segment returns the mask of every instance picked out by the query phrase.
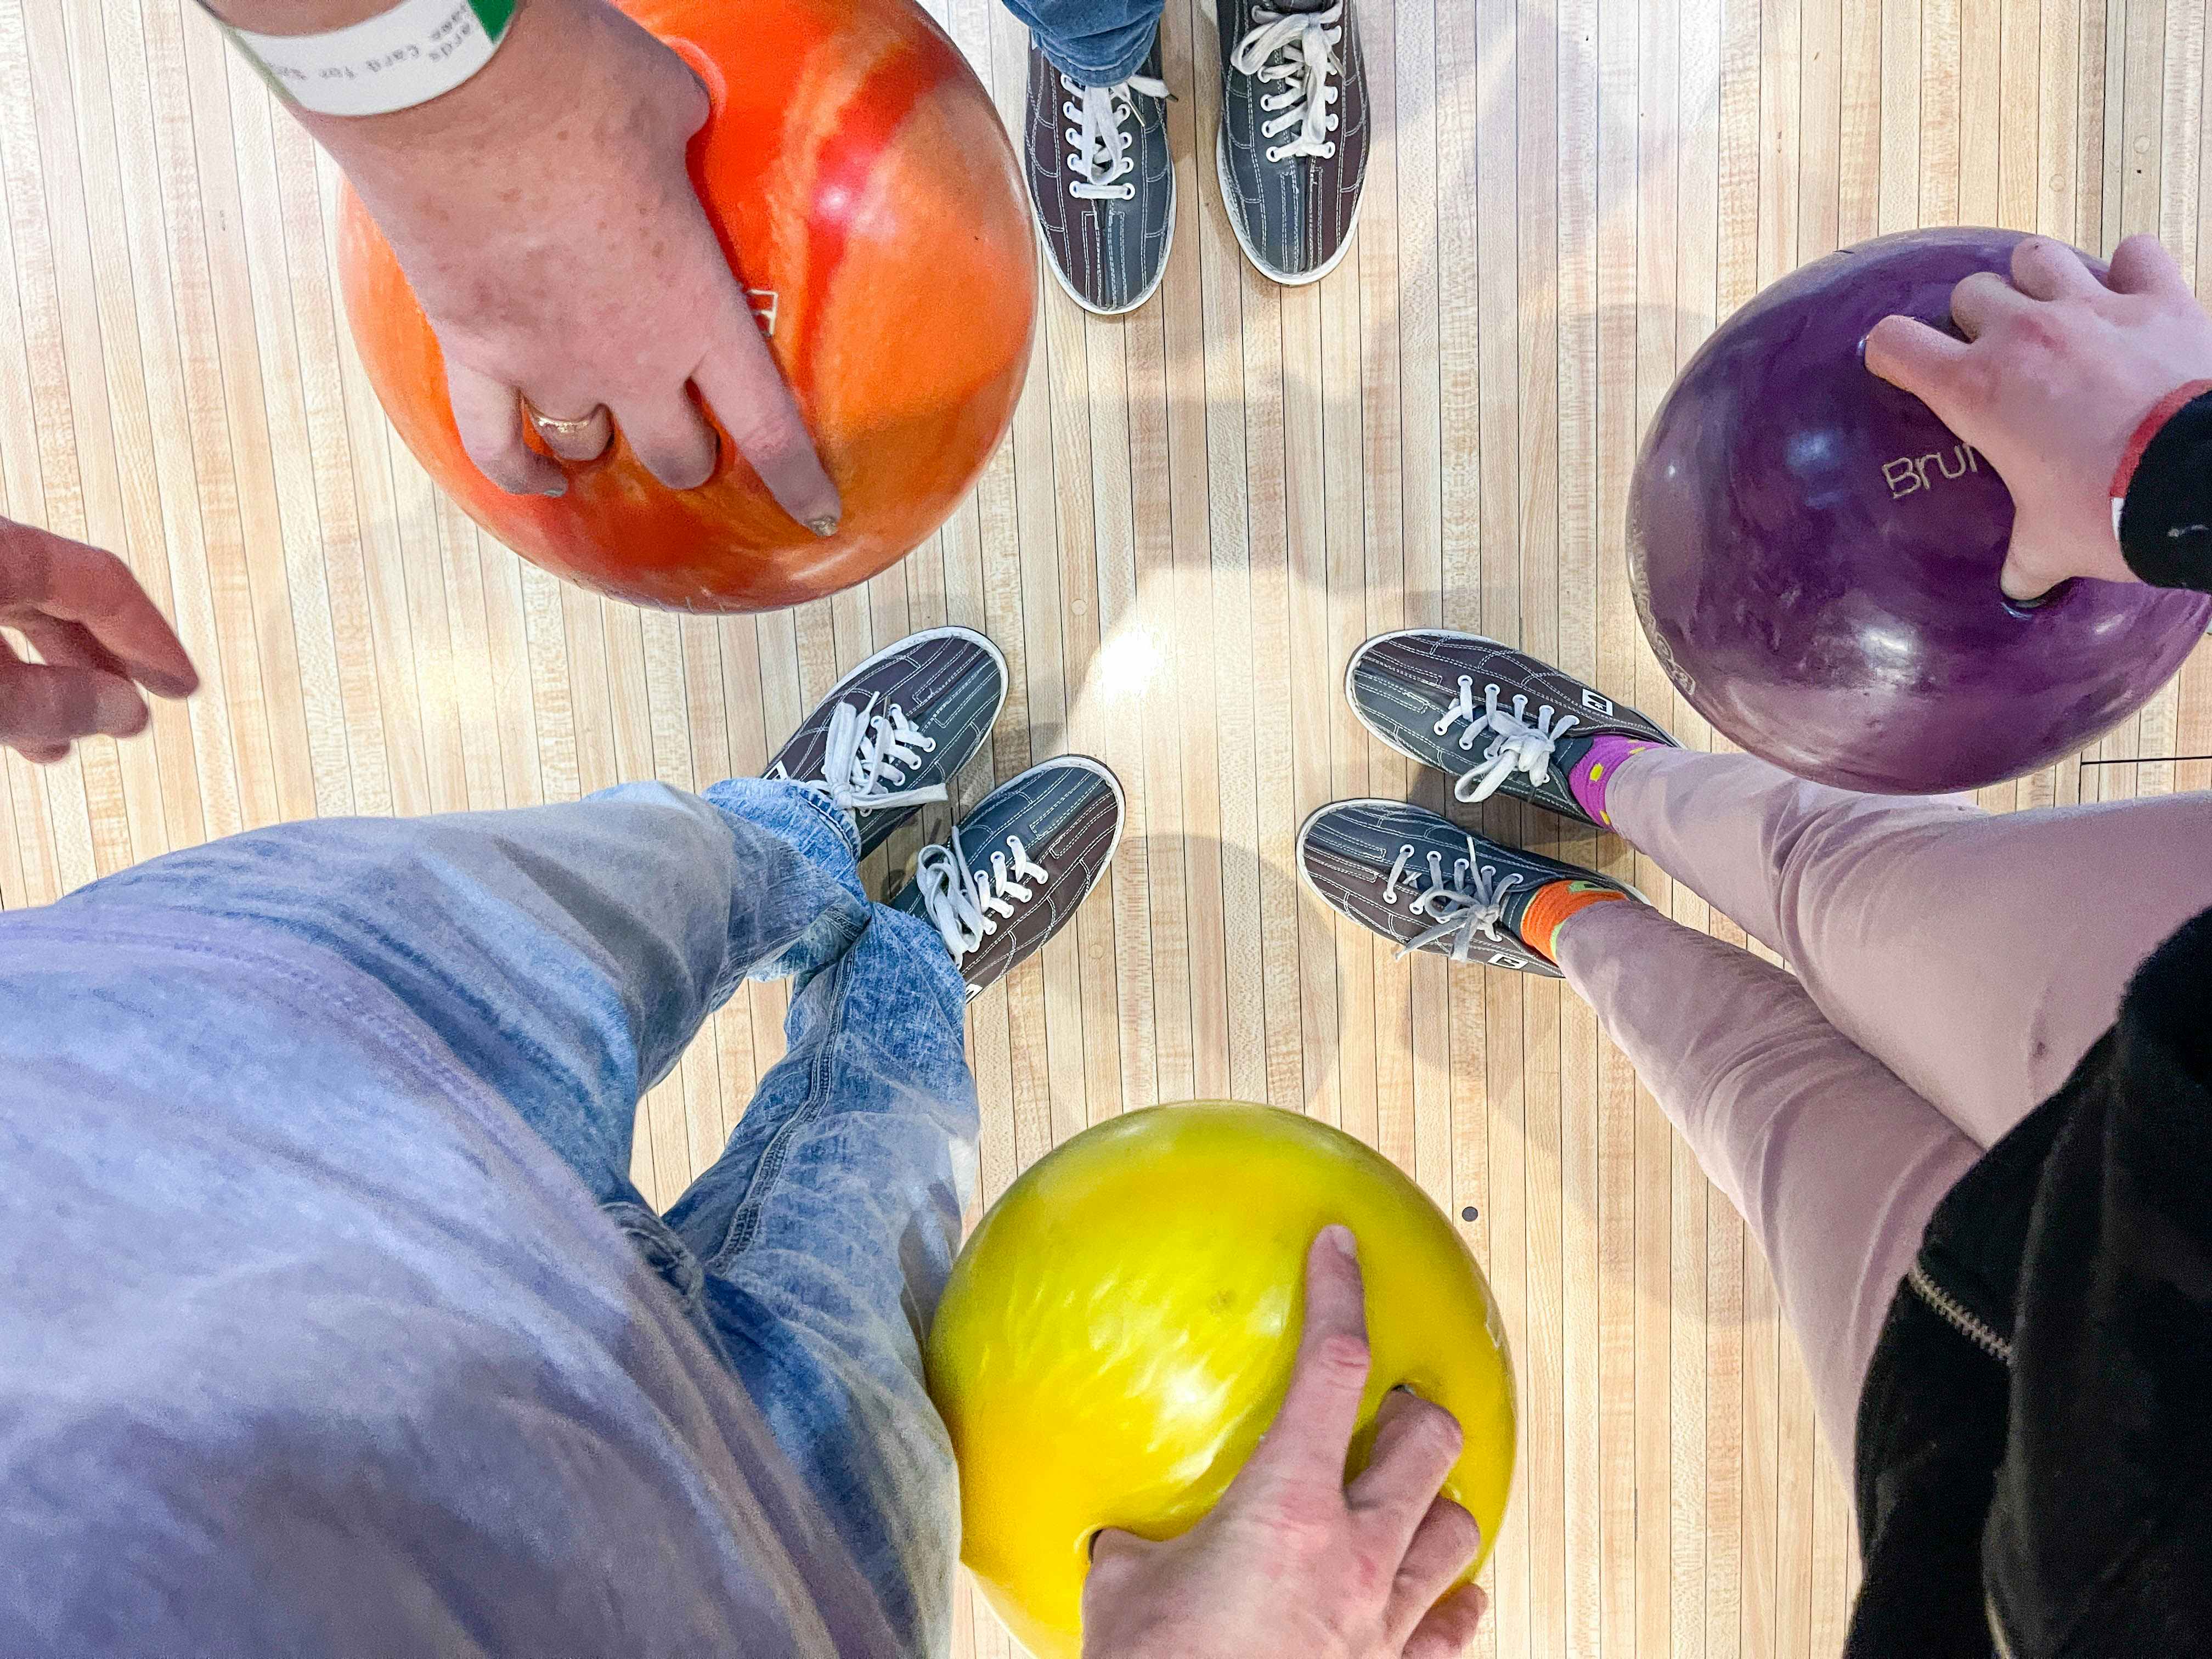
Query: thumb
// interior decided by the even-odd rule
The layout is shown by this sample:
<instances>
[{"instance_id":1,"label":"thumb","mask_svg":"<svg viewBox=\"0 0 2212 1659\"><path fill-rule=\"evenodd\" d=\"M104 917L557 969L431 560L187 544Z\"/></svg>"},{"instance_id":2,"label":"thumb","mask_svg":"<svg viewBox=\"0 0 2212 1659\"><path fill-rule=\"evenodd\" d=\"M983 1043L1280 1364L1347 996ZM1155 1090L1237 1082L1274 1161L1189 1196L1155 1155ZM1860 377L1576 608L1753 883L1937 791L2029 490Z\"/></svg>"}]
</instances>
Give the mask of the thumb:
<instances>
[{"instance_id":1,"label":"thumb","mask_svg":"<svg viewBox=\"0 0 2212 1659\"><path fill-rule=\"evenodd\" d=\"M1917 319L1894 314L1878 322L1865 338L1864 358L1867 368L1877 376L1922 398L1941 416L1958 368L1971 349L1966 343Z\"/></svg>"},{"instance_id":2,"label":"thumb","mask_svg":"<svg viewBox=\"0 0 2212 1659\"><path fill-rule=\"evenodd\" d=\"M1109 1569L1120 1565L1134 1562L1158 1546L1130 1532L1113 1528L1103 1528L1093 1534L1090 1547L1090 1556L1093 1569Z\"/></svg>"},{"instance_id":3,"label":"thumb","mask_svg":"<svg viewBox=\"0 0 2212 1659\"><path fill-rule=\"evenodd\" d=\"M2063 578L2063 574L2046 573L2031 543L2015 535L2008 549L2007 559L2000 574L2000 585L2004 596L2018 604L2032 604L2040 599Z\"/></svg>"},{"instance_id":4,"label":"thumb","mask_svg":"<svg viewBox=\"0 0 2212 1659\"><path fill-rule=\"evenodd\" d=\"M2034 507L2022 506L2020 510L1999 580L2005 597L2019 604L2031 605L2053 595L2057 586L2076 576L2124 584L2142 580L2126 563L2115 538L2106 534L2100 547L2095 536L2063 535L2054 526L2047 527Z\"/></svg>"}]
</instances>

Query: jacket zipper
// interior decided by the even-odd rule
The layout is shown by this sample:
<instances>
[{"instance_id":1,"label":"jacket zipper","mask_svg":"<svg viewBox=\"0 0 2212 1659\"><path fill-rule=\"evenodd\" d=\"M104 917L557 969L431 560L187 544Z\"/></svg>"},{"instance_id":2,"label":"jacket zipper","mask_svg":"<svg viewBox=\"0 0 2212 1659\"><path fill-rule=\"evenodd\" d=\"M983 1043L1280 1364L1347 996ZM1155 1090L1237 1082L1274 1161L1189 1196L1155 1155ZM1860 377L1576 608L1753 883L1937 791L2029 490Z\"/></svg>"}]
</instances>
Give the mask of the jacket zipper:
<instances>
[{"instance_id":1,"label":"jacket zipper","mask_svg":"<svg viewBox=\"0 0 2212 1659\"><path fill-rule=\"evenodd\" d=\"M1950 1326L2009 1369L2012 1363L2012 1346L1985 1322L1972 1314L1955 1298L1938 1286L1917 1259L1908 1271L1907 1282L1922 1300ZM2011 1659L2013 1652L1993 1600L1984 1592L1984 1612L1996 1659Z\"/></svg>"},{"instance_id":2,"label":"jacket zipper","mask_svg":"<svg viewBox=\"0 0 2212 1659\"><path fill-rule=\"evenodd\" d=\"M2009 1369L2012 1362L2012 1345L1937 1285L1917 1260L1908 1272L1907 1281L1922 1299L1953 1328Z\"/></svg>"}]
</instances>

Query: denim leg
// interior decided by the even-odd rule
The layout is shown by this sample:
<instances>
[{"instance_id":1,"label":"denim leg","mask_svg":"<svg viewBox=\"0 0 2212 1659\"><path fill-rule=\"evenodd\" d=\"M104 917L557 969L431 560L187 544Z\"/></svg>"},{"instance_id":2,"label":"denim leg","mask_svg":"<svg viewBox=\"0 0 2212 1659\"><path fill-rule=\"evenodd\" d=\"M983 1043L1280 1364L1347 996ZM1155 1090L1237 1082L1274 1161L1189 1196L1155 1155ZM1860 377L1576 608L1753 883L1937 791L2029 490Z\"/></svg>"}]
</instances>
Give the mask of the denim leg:
<instances>
[{"instance_id":1,"label":"denim leg","mask_svg":"<svg viewBox=\"0 0 2212 1659\"><path fill-rule=\"evenodd\" d=\"M239 919L283 931L328 951L388 988L554 1147L683 1298L702 1334L725 1354L914 1652L944 1651L958 1511L949 1443L921 1384L920 1334L943 1284L973 1176L977 1103L963 1057L962 979L931 928L864 898L850 823L818 795L792 784L743 780L691 797L658 785L628 786L573 805L413 820L323 820L260 830L155 860L80 890L56 910L112 907ZM788 1057L771 1071L728 1151L665 1222L647 1210L627 1176L635 1104L742 976L796 976Z\"/></svg>"},{"instance_id":2,"label":"denim leg","mask_svg":"<svg viewBox=\"0 0 2212 1659\"><path fill-rule=\"evenodd\" d=\"M1048 59L1081 86L1109 86L1127 79L1139 70L1149 52L1162 17L1164 0L1006 0L1010 10L1029 27Z\"/></svg>"},{"instance_id":3,"label":"denim leg","mask_svg":"<svg viewBox=\"0 0 2212 1659\"><path fill-rule=\"evenodd\" d=\"M62 901L58 911L122 906L251 921L308 940L384 984L447 1045L466 1069L491 1083L667 1272L665 1238L628 1177L637 1099L672 1067L701 1024L745 975L807 970L835 957L866 927L869 911L855 873L848 825L824 799L793 785L750 781L722 787L743 815L656 784L626 786L574 804L410 820L333 819L274 826L161 858L97 882Z\"/></svg>"},{"instance_id":4,"label":"denim leg","mask_svg":"<svg viewBox=\"0 0 2212 1659\"><path fill-rule=\"evenodd\" d=\"M948 1437L923 1388L921 1345L958 1241L961 1214L974 1189L978 1103L964 1054L964 984L935 932L914 918L879 907L858 941L805 982L790 1010L787 1056L767 1074L726 1152L668 1213L668 1224L705 1272L704 1303L729 1359L882 1601L884 1613L915 1653L944 1653L950 1640L951 1583L959 1538L956 1475Z\"/></svg>"}]
</instances>

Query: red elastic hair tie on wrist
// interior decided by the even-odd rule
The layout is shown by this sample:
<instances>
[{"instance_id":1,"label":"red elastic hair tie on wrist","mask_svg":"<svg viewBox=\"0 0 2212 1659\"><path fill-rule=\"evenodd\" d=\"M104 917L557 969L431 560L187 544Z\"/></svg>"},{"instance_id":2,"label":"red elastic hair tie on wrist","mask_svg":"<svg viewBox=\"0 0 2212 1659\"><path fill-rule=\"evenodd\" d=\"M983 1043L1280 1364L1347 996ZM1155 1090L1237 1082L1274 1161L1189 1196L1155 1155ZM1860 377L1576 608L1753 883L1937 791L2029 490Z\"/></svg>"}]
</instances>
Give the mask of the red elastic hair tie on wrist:
<instances>
[{"instance_id":1,"label":"red elastic hair tie on wrist","mask_svg":"<svg viewBox=\"0 0 2212 1659\"><path fill-rule=\"evenodd\" d=\"M2144 453L2168 421L2185 404L2212 388L2212 380L2199 380L2179 386L2158 402L2139 423L2123 453L2108 492L2114 504L2116 517Z\"/></svg>"}]
</instances>

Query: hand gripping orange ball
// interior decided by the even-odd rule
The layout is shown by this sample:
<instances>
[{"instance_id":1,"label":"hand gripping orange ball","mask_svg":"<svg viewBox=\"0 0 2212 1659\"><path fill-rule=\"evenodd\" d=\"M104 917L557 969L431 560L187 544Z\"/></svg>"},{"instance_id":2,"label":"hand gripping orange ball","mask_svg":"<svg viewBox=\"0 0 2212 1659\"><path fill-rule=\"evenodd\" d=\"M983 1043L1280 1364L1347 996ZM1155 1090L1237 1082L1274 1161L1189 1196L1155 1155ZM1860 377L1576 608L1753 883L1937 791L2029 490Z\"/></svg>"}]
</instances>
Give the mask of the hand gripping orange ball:
<instances>
[{"instance_id":1,"label":"hand gripping orange ball","mask_svg":"<svg viewBox=\"0 0 2212 1659\"><path fill-rule=\"evenodd\" d=\"M633 603L702 612L745 612L792 606L867 580L927 538L964 498L1007 432L1030 357L1036 295L1036 240L1019 165L988 94L956 47L914 0L616 0L632 19L680 51L708 86L714 112L690 149L690 173L844 503L840 529L825 540L787 517L726 437L713 477L702 489L676 492L653 479L620 436L599 460L568 466L568 489L561 498L505 494L464 453L447 395L442 353L390 248L358 200L348 193L339 236L339 264L348 314L370 383L416 459L473 520L525 557L560 576ZM588 237L574 227L578 258L588 257Z\"/></svg>"},{"instance_id":2,"label":"hand gripping orange ball","mask_svg":"<svg viewBox=\"0 0 2212 1659\"><path fill-rule=\"evenodd\" d=\"M1463 1451L1442 1490L1480 1522L1486 1557L1507 1505L1516 1443L1514 1381L1503 1325L1481 1272L1449 1221L1397 1167L1339 1129L1281 1109L1231 1102L1142 1110L1094 1127L1061 1146L1022 1176L988 1213L955 1264L927 1344L928 1385L950 1431L961 1474L964 1558L994 1607L1036 1659L1077 1659L1090 1540L1104 1527L1160 1540L1184 1532L1212 1508L1280 1407L1297 1346L1306 1251L1322 1226L1342 1222L1357 1236L1373 1363L1352 1465L1364 1467L1382 1399L1399 1383L1451 1412L1463 1428Z\"/></svg>"}]
</instances>

